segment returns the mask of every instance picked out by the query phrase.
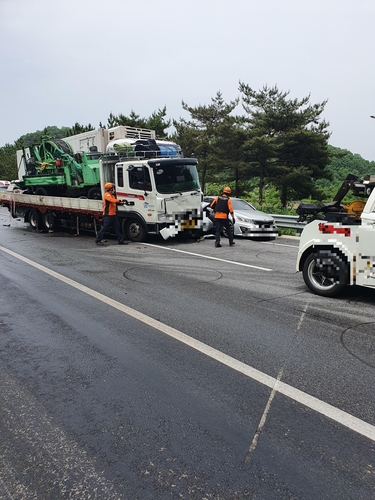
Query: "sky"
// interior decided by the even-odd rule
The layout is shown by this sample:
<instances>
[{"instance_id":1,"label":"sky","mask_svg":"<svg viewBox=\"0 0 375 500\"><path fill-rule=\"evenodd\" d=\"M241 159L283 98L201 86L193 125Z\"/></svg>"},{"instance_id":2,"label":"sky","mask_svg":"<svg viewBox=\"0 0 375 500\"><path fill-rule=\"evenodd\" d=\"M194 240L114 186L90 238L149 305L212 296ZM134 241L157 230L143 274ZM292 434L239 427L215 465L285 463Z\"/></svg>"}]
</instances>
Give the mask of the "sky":
<instances>
[{"instance_id":1,"label":"sky","mask_svg":"<svg viewBox=\"0 0 375 500\"><path fill-rule=\"evenodd\" d=\"M23 134L43 130L46 126L71 127L76 122L98 128L101 121L106 126L109 113L129 115L132 111L145 118L166 105L167 119L189 118L182 108L182 100L190 106L209 105L219 91L227 103L239 97L239 81L255 90L276 85L280 91L288 91L291 99L300 99L309 95L311 105L328 99L322 117L329 122L330 144L358 154L368 160L375 160L375 119L370 118L375 112L375 0L131 0L0 0L0 60L1 66L0 89L0 145L11 144Z\"/></svg>"}]
</instances>

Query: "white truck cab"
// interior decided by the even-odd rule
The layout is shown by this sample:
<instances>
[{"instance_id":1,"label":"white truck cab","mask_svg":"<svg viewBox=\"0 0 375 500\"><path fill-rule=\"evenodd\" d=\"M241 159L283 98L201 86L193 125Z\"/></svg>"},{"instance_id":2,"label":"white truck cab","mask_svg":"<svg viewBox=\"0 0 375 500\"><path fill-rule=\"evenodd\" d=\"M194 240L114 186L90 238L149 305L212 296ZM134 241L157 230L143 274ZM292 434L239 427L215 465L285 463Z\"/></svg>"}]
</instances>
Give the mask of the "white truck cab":
<instances>
[{"instance_id":1,"label":"white truck cab","mask_svg":"<svg viewBox=\"0 0 375 500\"><path fill-rule=\"evenodd\" d=\"M114 182L117 198L128 203L118 208L118 216L124 220L126 233L132 241L143 241L146 234L161 234L164 239L175 236L180 232L187 231L200 235L203 230L201 207L202 194L199 181L197 167L197 160L193 158L174 157L156 158L122 158L116 155L102 157L99 162L102 187L107 182Z\"/></svg>"}]
</instances>

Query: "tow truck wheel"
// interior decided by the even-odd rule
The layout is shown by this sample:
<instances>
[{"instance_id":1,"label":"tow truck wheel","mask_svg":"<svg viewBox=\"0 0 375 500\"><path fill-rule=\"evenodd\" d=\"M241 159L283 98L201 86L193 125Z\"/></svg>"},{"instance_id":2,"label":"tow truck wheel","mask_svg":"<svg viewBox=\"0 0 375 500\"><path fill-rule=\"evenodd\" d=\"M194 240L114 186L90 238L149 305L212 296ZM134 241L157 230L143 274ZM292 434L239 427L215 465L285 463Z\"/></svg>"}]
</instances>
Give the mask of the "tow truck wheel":
<instances>
[{"instance_id":1,"label":"tow truck wheel","mask_svg":"<svg viewBox=\"0 0 375 500\"><path fill-rule=\"evenodd\" d=\"M303 277L306 285L315 294L328 297L332 297L336 296L345 288L345 284L343 282L345 278L346 264L340 257L340 256L332 252L322 251L318 251L309 255L306 260L303 267Z\"/></svg>"},{"instance_id":2,"label":"tow truck wheel","mask_svg":"<svg viewBox=\"0 0 375 500\"><path fill-rule=\"evenodd\" d=\"M142 242L145 240L146 236L146 231L142 223L135 219L131 219L127 221L126 226L126 232L127 236L130 241L138 242Z\"/></svg>"},{"instance_id":3,"label":"tow truck wheel","mask_svg":"<svg viewBox=\"0 0 375 500\"><path fill-rule=\"evenodd\" d=\"M32 209L29 214L29 223L32 229L37 230L39 230L41 227L41 215L39 211L35 209Z\"/></svg>"},{"instance_id":4,"label":"tow truck wheel","mask_svg":"<svg viewBox=\"0 0 375 500\"><path fill-rule=\"evenodd\" d=\"M57 224L57 220L55 214L52 212L47 211L42 217L43 221L44 228L48 231L52 231L56 228Z\"/></svg>"}]
</instances>

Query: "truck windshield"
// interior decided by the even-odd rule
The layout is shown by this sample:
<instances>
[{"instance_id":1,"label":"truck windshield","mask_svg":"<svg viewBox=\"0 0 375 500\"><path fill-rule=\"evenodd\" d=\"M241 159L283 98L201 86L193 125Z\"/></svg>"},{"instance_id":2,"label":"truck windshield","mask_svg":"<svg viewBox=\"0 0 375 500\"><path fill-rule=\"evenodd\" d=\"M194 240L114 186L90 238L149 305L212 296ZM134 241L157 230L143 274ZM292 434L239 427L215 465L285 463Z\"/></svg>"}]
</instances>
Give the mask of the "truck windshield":
<instances>
[{"instance_id":1,"label":"truck windshield","mask_svg":"<svg viewBox=\"0 0 375 500\"><path fill-rule=\"evenodd\" d=\"M159 165L154 167L155 182L157 191L162 194L167 194L198 190L200 186L196 164L179 162L173 163L161 163Z\"/></svg>"}]
</instances>

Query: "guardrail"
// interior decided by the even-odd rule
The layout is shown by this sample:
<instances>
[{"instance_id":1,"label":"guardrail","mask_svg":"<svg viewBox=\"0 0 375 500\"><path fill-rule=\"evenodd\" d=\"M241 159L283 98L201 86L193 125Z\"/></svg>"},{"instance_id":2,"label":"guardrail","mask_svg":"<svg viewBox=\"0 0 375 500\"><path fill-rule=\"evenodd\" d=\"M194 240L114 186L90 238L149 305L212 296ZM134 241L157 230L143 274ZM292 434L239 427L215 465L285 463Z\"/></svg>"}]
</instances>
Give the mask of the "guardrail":
<instances>
[{"instance_id":1,"label":"guardrail","mask_svg":"<svg viewBox=\"0 0 375 500\"><path fill-rule=\"evenodd\" d=\"M306 224L306 222L297 222L298 218L298 216L283 215L277 214L270 214L274 219L278 228L284 228L297 230L296 231L297 234L300 234L304 228Z\"/></svg>"}]
</instances>

